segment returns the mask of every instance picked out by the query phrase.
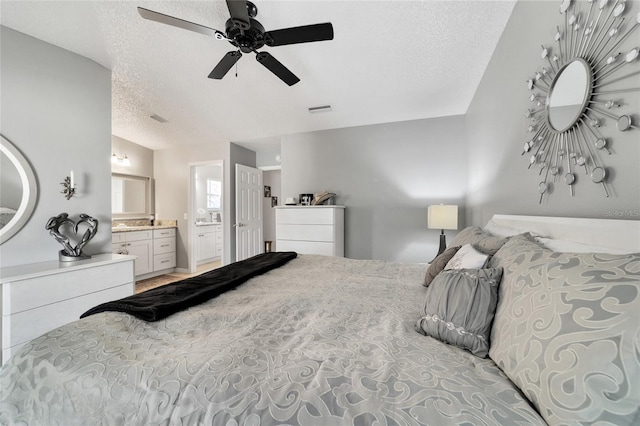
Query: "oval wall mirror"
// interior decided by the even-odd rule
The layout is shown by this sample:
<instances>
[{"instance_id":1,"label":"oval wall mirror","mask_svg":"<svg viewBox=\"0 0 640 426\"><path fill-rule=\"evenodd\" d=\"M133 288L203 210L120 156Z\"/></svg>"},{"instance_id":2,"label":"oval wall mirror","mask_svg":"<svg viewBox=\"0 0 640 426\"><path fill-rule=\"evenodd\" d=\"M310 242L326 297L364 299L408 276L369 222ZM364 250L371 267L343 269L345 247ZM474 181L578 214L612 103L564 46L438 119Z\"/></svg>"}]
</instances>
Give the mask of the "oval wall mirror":
<instances>
[{"instance_id":1,"label":"oval wall mirror","mask_svg":"<svg viewBox=\"0 0 640 426\"><path fill-rule=\"evenodd\" d=\"M564 132L573 126L581 116L583 112L590 95L592 82L591 73L589 66L583 59L576 59L559 70L551 85L547 99L547 116L550 127L554 130L560 132Z\"/></svg>"},{"instance_id":2,"label":"oval wall mirror","mask_svg":"<svg viewBox=\"0 0 640 426\"><path fill-rule=\"evenodd\" d=\"M27 222L34 211L37 200L38 190L35 175L29 163L17 148L1 135L0 137L0 244L4 243L16 234Z\"/></svg>"},{"instance_id":3,"label":"oval wall mirror","mask_svg":"<svg viewBox=\"0 0 640 426\"><path fill-rule=\"evenodd\" d=\"M607 177L611 175L605 166L602 153L611 154L609 147L613 135L603 134L608 128L623 131L639 128L633 123L633 114L637 112L637 106L626 103L620 98L624 92L639 90L634 86L629 87L629 78L637 75L640 50L637 46L629 45L630 36L640 25L640 13L625 21L624 12L629 9L623 0L612 2L606 0L583 2L564 0L559 3L563 24L556 27L554 43L542 47L540 57L543 64L526 83L530 91L529 100L534 106L526 110L525 115L528 120L527 131L532 134L524 144L522 155L528 154L528 169L534 169L542 179L537 179L540 201L558 191L547 190L559 183L566 185L570 196L574 195L574 184L581 182L590 182L602 186L604 196L609 197ZM578 172L591 176L591 180L578 178Z\"/></svg>"}]
</instances>

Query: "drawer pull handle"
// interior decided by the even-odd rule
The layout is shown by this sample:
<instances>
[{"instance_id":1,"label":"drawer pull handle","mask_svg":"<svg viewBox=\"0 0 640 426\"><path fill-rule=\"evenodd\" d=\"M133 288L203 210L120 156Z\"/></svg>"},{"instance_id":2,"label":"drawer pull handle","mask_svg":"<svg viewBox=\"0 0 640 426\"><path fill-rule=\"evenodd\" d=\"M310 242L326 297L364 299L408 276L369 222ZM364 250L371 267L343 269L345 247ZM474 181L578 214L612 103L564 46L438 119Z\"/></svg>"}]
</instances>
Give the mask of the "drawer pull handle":
<instances>
[{"instance_id":1,"label":"drawer pull handle","mask_svg":"<svg viewBox=\"0 0 640 426\"><path fill-rule=\"evenodd\" d=\"M169 244L163 244L165 245L161 245L161 247L169 247Z\"/></svg>"},{"instance_id":2,"label":"drawer pull handle","mask_svg":"<svg viewBox=\"0 0 640 426\"><path fill-rule=\"evenodd\" d=\"M161 263L167 263L170 261L168 260L165 260L161 261Z\"/></svg>"}]
</instances>

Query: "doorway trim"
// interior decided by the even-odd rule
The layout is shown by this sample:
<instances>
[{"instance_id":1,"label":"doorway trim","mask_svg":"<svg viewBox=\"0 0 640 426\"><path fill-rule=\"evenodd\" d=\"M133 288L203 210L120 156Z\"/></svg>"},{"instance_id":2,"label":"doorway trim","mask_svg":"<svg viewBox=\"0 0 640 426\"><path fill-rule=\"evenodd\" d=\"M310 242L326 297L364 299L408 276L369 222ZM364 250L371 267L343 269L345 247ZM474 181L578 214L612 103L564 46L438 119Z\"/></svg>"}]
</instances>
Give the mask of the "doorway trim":
<instances>
[{"instance_id":1,"label":"doorway trim","mask_svg":"<svg viewBox=\"0 0 640 426\"><path fill-rule=\"evenodd\" d=\"M222 187L221 208L223 228L228 219L224 214L224 210L227 202L226 195L224 190L225 186L225 171L224 160L209 160L211 161L193 162L189 162L188 197L188 211L187 215L188 227L188 245L187 249L188 261L188 273L195 273L197 269L196 247L197 245L196 233L197 235L195 200L195 177L197 167L206 166L221 166L221 183ZM225 250L223 250L221 256L221 265L225 265ZM227 244L223 236L223 244Z\"/></svg>"}]
</instances>

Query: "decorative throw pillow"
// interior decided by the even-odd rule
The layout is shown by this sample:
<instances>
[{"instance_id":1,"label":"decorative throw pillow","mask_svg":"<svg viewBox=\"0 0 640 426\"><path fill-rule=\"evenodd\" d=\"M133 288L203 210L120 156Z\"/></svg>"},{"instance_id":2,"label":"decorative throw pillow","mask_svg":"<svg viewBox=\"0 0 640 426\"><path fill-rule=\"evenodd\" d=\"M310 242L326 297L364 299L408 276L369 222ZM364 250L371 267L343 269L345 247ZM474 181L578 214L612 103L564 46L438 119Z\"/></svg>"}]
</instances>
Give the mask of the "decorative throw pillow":
<instances>
[{"instance_id":1,"label":"decorative throw pillow","mask_svg":"<svg viewBox=\"0 0 640 426\"><path fill-rule=\"evenodd\" d=\"M484 253L490 255L495 254L506 242L509 238L498 237L490 233L485 231L481 228L476 226L471 226L464 229L454 237L454 239L450 245L454 246L458 245L463 246L467 244L471 244Z\"/></svg>"},{"instance_id":2,"label":"decorative throw pillow","mask_svg":"<svg viewBox=\"0 0 640 426\"><path fill-rule=\"evenodd\" d=\"M431 263L426 273L425 278L423 285L426 287L428 287L434 278L444 269L446 265L449 261L456 253L461 247L460 246L456 246L447 248L444 252L437 256Z\"/></svg>"},{"instance_id":3,"label":"decorative throw pillow","mask_svg":"<svg viewBox=\"0 0 640 426\"><path fill-rule=\"evenodd\" d=\"M479 357L485 358L488 354L490 333L492 323L497 302L497 291L502 274L502 269L466 269L444 270L436 276L426 292L423 315L417 322L416 329L419 333L433 337L446 343L466 349Z\"/></svg>"},{"instance_id":4,"label":"decorative throw pillow","mask_svg":"<svg viewBox=\"0 0 640 426\"><path fill-rule=\"evenodd\" d=\"M488 255L481 253L468 243L459 249L455 254L447 263L444 268L445 270L452 269L457 269L482 268L487 261Z\"/></svg>"},{"instance_id":5,"label":"decorative throw pillow","mask_svg":"<svg viewBox=\"0 0 640 426\"><path fill-rule=\"evenodd\" d=\"M523 266L509 271L505 269L500 291L500 304L497 310L492 333L491 358L523 392L549 424L603 424L630 425L640 419L640 358L637 351L640 345L640 254L621 255L560 253L534 249L514 258Z\"/></svg>"}]
</instances>

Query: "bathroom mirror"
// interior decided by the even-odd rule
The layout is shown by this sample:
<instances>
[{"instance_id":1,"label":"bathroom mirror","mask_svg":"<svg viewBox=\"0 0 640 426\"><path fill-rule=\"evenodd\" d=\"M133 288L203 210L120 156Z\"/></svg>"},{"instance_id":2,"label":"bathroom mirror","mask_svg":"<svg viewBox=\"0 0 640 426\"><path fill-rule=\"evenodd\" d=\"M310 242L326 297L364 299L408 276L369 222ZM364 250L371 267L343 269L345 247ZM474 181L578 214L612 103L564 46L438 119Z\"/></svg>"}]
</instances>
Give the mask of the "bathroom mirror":
<instances>
[{"instance_id":1,"label":"bathroom mirror","mask_svg":"<svg viewBox=\"0 0 640 426\"><path fill-rule=\"evenodd\" d=\"M121 218L148 217L150 214L150 178L148 177L113 173L112 176L111 198L112 208L112 216L115 218Z\"/></svg>"},{"instance_id":2,"label":"bathroom mirror","mask_svg":"<svg viewBox=\"0 0 640 426\"><path fill-rule=\"evenodd\" d=\"M0 137L0 244L5 242L13 236L27 223L35 208L38 194L38 190L35 175L29 163L17 148L1 135Z\"/></svg>"},{"instance_id":3,"label":"bathroom mirror","mask_svg":"<svg viewBox=\"0 0 640 426\"><path fill-rule=\"evenodd\" d=\"M588 100L588 96L591 92L592 76L589 66L583 59L576 59L563 67L557 74L550 87L549 92L547 105L549 125L555 130L559 132L564 132L573 126L581 116Z\"/></svg>"}]
</instances>

